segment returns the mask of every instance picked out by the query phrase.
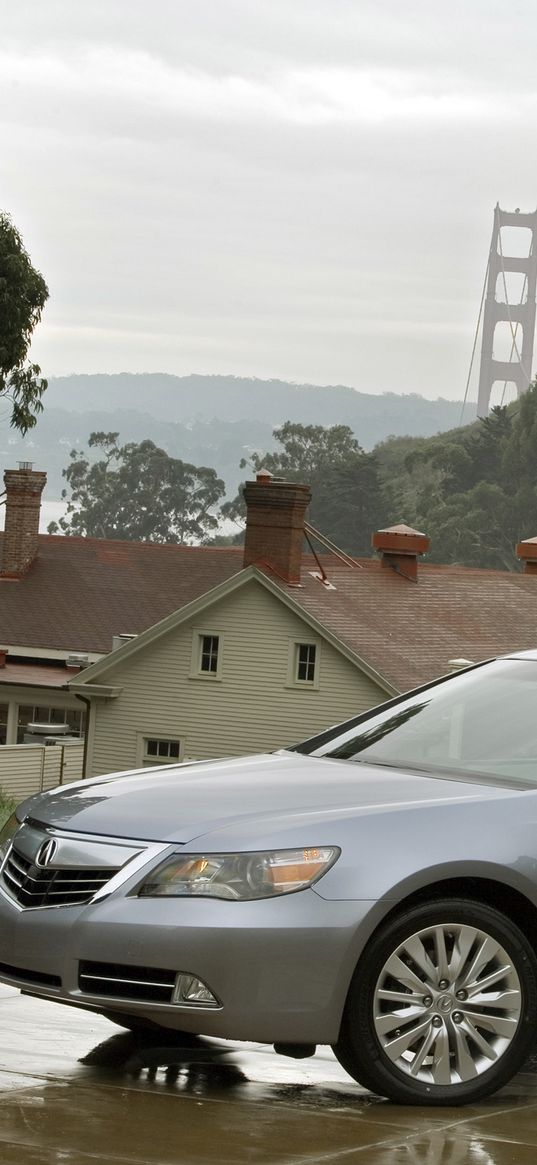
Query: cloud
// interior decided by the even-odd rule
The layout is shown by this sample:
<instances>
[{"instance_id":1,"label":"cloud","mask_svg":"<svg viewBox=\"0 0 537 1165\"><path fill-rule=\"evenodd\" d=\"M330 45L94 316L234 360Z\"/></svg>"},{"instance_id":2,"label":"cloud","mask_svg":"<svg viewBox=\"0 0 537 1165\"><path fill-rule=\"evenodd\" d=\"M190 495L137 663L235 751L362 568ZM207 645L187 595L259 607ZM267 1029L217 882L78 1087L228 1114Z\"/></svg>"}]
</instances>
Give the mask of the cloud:
<instances>
[{"instance_id":1,"label":"cloud","mask_svg":"<svg viewBox=\"0 0 537 1165\"><path fill-rule=\"evenodd\" d=\"M48 372L118 369L208 370L356 384L376 392L388 388L459 397L463 390L489 242L494 203L531 210L536 201L532 135L537 103L533 57L537 12L531 0L507 8L501 0L452 0L448 6L417 0L195 0L93 0L90 6L63 0L18 0L4 15L0 48L0 152L3 180L2 203L12 214L52 293L35 341L35 354Z\"/></svg>"},{"instance_id":2,"label":"cloud","mask_svg":"<svg viewBox=\"0 0 537 1165\"><path fill-rule=\"evenodd\" d=\"M21 116L21 106L36 117L36 100L40 101L38 117L47 117L47 106L61 124L72 122L80 115L80 105L86 106L86 120L90 121L96 110L105 104L111 131L127 112L135 134L138 110L155 119L163 115L189 119L251 123L282 122L306 127L342 125L390 125L395 123L503 120L507 114L505 104L496 92L477 92L472 86L464 90L455 76L436 76L402 70L328 67L276 70L268 77L257 79L223 72L218 75L164 63L144 52L119 52L111 48L91 48L70 59L40 54L17 54L0 52L0 86L6 95L3 116ZM512 99L521 114L535 107L536 99L520 93Z\"/></svg>"}]
</instances>

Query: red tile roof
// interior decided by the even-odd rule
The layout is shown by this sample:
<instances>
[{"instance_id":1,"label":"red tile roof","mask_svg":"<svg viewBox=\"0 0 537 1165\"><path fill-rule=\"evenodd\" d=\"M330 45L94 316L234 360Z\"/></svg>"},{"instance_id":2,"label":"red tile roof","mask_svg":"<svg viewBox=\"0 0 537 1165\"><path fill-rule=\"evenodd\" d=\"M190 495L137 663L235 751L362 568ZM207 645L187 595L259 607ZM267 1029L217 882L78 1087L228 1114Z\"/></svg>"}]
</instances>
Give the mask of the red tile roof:
<instances>
[{"instance_id":1,"label":"red tile roof","mask_svg":"<svg viewBox=\"0 0 537 1165\"><path fill-rule=\"evenodd\" d=\"M39 665L20 661L13 663L8 663L0 669L0 685L5 684L36 687L57 688L67 687L68 681L73 678L73 671L68 670L64 665L56 665L47 664Z\"/></svg>"},{"instance_id":2,"label":"red tile roof","mask_svg":"<svg viewBox=\"0 0 537 1165\"><path fill-rule=\"evenodd\" d=\"M334 590L327 589L307 571L303 572L301 589L289 588L273 578L305 611L312 615L401 692L447 672L449 660L462 657L477 662L495 655L537 647L537 575L533 575L449 566L419 564L417 584L407 580L373 559L362 560L352 569L322 560Z\"/></svg>"},{"instance_id":3,"label":"red tile roof","mask_svg":"<svg viewBox=\"0 0 537 1165\"><path fill-rule=\"evenodd\" d=\"M25 576L18 581L0 579L0 647L15 646L83 652L106 653L112 649L112 635L140 632L239 571L242 566L242 548L200 548L170 544L142 543L43 535L39 539L39 554Z\"/></svg>"},{"instance_id":4,"label":"red tile roof","mask_svg":"<svg viewBox=\"0 0 537 1165\"><path fill-rule=\"evenodd\" d=\"M406 580L374 559L359 560L351 569L329 554L321 560L334 589L328 589L310 574L316 568L313 558L305 558L301 588L290 587L268 570L267 575L300 606L398 690L404 690L447 672L449 659L463 657L476 661L510 651L537 646L537 575L419 564L417 583ZM38 557L22 581L0 580L0 645L106 654L112 648L112 635L141 632L242 570L242 547L213 548L112 541L40 535Z\"/></svg>"}]
</instances>

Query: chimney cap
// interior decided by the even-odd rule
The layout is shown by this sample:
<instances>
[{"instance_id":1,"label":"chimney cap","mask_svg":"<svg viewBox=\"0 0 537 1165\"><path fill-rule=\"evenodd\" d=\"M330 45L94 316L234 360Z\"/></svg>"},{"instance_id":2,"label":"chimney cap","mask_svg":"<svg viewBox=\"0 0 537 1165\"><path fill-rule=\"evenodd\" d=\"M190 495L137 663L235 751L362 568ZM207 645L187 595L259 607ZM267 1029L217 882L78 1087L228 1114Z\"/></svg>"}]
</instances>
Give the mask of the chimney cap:
<instances>
[{"instance_id":1,"label":"chimney cap","mask_svg":"<svg viewBox=\"0 0 537 1165\"><path fill-rule=\"evenodd\" d=\"M33 462L27 461L18 461L18 467L20 472L31 472L33 468Z\"/></svg>"},{"instance_id":2,"label":"chimney cap","mask_svg":"<svg viewBox=\"0 0 537 1165\"><path fill-rule=\"evenodd\" d=\"M372 546L382 553L405 555L414 557L419 554L423 554L429 549L430 541L427 535L412 528L404 523L400 523L377 531L372 535Z\"/></svg>"},{"instance_id":3,"label":"chimney cap","mask_svg":"<svg viewBox=\"0 0 537 1165\"><path fill-rule=\"evenodd\" d=\"M267 468L261 467L256 474L256 482L261 485L268 485L274 480L274 476Z\"/></svg>"},{"instance_id":4,"label":"chimney cap","mask_svg":"<svg viewBox=\"0 0 537 1165\"><path fill-rule=\"evenodd\" d=\"M414 536L425 537L427 536L417 530L402 522L380 530L377 533L382 534L386 533L393 534L399 534L407 536Z\"/></svg>"}]
</instances>

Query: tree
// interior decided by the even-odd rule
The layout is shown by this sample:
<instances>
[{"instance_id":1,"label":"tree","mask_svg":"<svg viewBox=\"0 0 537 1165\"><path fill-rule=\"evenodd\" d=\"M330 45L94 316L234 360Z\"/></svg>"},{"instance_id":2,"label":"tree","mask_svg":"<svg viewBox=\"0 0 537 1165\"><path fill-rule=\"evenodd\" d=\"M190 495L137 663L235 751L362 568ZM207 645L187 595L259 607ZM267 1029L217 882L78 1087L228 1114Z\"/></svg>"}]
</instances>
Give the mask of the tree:
<instances>
[{"instance_id":1,"label":"tree","mask_svg":"<svg viewBox=\"0 0 537 1165\"><path fill-rule=\"evenodd\" d=\"M430 509L426 524L426 530L431 539L431 561L444 563L448 562L487 569L516 570L515 545L528 529L523 516L531 512L531 500L520 492L512 498L499 486L482 481L467 492L452 495L443 502L437 503ZM533 509L536 504L533 496Z\"/></svg>"},{"instance_id":2,"label":"tree","mask_svg":"<svg viewBox=\"0 0 537 1165\"><path fill-rule=\"evenodd\" d=\"M384 495L404 497L406 520L431 536L431 561L502 570L516 570L515 546L518 541L537 533L537 387L534 383L520 399L509 406L493 408L490 415L463 429L406 445L390 483L386 476L384 460L386 452L393 463L394 453L388 441L378 452L381 463Z\"/></svg>"},{"instance_id":3,"label":"tree","mask_svg":"<svg viewBox=\"0 0 537 1165\"><path fill-rule=\"evenodd\" d=\"M511 492L519 488L521 480L525 480L533 486L537 486L537 380L536 379L516 403L512 425L505 441L501 466L504 481ZM535 520L537 528L537 514Z\"/></svg>"},{"instance_id":4,"label":"tree","mask_svg":"<svg viewBox=\"0 0 537 1165\"><path fill-rule=\"evenodd\" d=\"M278 478L309 484L312 489L312 500L308 516L311 524L349 553L359 555L371 553L371 534L384 519L375 454L364 453L349 426L343 425L325 426L317 425L303 425L287 421L273 433L282 449L269 453L254 453L249 461L243 459L240 464L242 469L249 463L255 475L262 467ZM236 497L221 508L223 516L236 520L244 518L245 510L241 487Z\"/></svg>"},{"instance_id":5,"label":"tree","mask_svg":"<svg viewBox=\"0 0 537 1165\"><path fill-rule=\"evenodd\" d=\"M49 533L62 532L66 534L142 541L192 543L203 542L219 524L214 511L224 493L224 484L213 469L191 465L170 456L150 440L119 446L118 441L119 433L93 432L87 446L102 451L102 458L92 462L87 455L76 449L71 452L69 465L63 472L71 492L67 508L68 517L48 526ZM68 490L62 490L62 497L67 498Z\"/></svg>"},{"instance_id":6,"label":"tree","mask_svg":"<svg viewBox=\"0 0 537 1165\"><path fill-rule=\"evenodd\" d=\"M44 278L33 266L18 231L7 214L0 212L0 396L9 399L11 406L10 424L24 435L34 426L43 407L41 399L48 382L40 377L41 370L38 365L27 360L32 335L49 294Z\"/></svg>"}]
</instances>

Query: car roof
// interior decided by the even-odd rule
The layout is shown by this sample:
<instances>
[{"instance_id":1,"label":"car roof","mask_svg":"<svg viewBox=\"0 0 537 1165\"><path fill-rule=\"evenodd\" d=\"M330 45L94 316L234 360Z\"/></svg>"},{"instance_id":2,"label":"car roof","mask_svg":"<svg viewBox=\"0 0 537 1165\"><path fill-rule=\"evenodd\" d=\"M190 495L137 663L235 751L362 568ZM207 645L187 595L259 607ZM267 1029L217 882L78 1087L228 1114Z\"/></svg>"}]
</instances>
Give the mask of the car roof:
<instances>
[{"instance_id":1,"label":"car roof","mask_svg":"<svg viewBox=\"0 0 537 1165\"><path fill-rule=\"evenodd\" d=\"M510 653L502 658L517 659L523 659L537 661L537 648L528 650Z\"/></svg>"}]
</instances>

